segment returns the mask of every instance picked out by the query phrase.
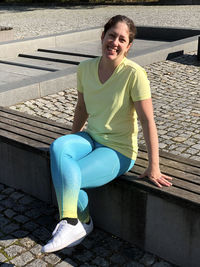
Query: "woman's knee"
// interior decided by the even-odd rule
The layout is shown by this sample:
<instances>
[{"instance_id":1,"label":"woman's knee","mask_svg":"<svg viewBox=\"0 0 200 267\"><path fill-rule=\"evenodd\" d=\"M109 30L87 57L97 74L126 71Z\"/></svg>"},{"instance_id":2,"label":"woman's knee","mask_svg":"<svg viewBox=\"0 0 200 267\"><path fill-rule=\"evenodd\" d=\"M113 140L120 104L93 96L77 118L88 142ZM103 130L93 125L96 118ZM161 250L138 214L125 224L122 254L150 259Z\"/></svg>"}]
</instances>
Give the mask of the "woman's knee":
<instances>
[{"instance_id":1,"label":"woman's knee","mask_svg":"<svg viewBox=\"0 0 200 267\"><path fill-rule=\"evenodd\" d=\"M62 154L67 155L68 155L74 159L78 159L86 155L91 152L94 146L93 141L90 136L87 133L83 132L79 132L81 133L65 135L58 138L50 145L50 153L51 157L54 156Z\"/></svg>"},{"instance_id":2,"label":"woman's knee","mask_svg":"<svg viewBox=\"0 0 200 267\"><path fill-rule=\"evenodd\" d=\"M65 146L66 147L65 143L66 144L67 141L68 143L70 138L68 137L71 135L66 135L68 136L62 136L53 141L53 142L50 146L50 155L54 155L60 153L62 153L64 149L66 150Z\"/></svg>"}]
</instances>

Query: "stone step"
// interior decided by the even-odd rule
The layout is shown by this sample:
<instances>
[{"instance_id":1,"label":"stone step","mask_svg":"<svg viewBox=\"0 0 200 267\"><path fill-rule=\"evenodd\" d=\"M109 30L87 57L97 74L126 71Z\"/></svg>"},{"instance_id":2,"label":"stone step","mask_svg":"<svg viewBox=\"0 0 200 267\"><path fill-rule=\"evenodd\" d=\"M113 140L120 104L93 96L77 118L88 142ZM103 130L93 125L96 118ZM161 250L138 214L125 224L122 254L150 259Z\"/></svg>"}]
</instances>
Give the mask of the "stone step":
<instances>
[{"instance_id":1,"label":"stone step","mask_svg":"<svg viewBox=\"0 0 200 267\"><path fill-rule=\"evenodd\" d=\"M70 64L77 65L82 61L86 60L88 58L84 57L71 55L64 55L51 53L39 52L41 51L33 53L27 54L19 54L19 57L22 57L35 59L47 61L57 62L62 63L66 63Z\"/></svg>"},{"instance_id":2,"label":"stone step","mask_svg":"<svg viewBox=\"0 0 200 267\"><path fill-rule=\"evenodd\" d=\"M8 62L9 64L23 66L29 68L36 69L38 68L43 70L52 71L56 71L69 68L76 68L76 67L70 64L64 63L54 62L42 60L29 58L23 57L18 57L12 59L1 61L0 62L4 62L4 63Z\"/></svg>"},{"instance_id":3,"label":"stone step","mask_svg":"<svg viewBox=\"0 0 200 267\"><path fill-rule=\"evenodd\" d=\"M9 73L9 74L11 78L12 74L18 74L24 76L24 78L29 77L39 76L50 72L46 70L41 70L32 68L22 67L24 66L19 66L8 64L4 64L0 62L0 73L1 77L3 77L3 73ZM9 79L8 82L11 82L12 79Z\"/></svg>"}]
</instances>

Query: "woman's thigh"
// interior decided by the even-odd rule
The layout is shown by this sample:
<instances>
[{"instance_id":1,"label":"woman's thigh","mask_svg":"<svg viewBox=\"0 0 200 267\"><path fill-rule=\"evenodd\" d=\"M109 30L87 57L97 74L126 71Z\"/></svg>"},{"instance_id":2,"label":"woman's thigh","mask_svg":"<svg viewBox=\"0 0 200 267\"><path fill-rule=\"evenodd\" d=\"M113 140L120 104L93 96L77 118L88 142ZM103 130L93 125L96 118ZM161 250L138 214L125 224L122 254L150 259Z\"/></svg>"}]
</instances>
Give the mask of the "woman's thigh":
<instances>
[{"instance_id":1,"label":"woman's thigh","mask_svg":"<svg viewBox=\"0 0 200 267\"><path fill-rule=\"evenodd\" d=\"M86 156L78 161L81 172L82 179L81 188L88 188L97 187L105 184L109 182L120 175L126 172L134 165L134 161L126 157L120 153L110 148L103 146L96 148L90 153Z\"/></svg>"},{"instance_id":2,"label":"woman's thigh","mask_svg":"<svg viewBox=\"0 0 200 267\"><path fill-rule=\"evenodd\" d=\"M52 143L50 148L51 156L58 157L58 158L62 157L60 155L64 156L64 157L68 155L70 157L75 160L79 160L80 158L84 157L94 149L94 143L91 137L85 132L78 132L80 133L66 135L58 138Z\"/></svg>"}]
</instances>

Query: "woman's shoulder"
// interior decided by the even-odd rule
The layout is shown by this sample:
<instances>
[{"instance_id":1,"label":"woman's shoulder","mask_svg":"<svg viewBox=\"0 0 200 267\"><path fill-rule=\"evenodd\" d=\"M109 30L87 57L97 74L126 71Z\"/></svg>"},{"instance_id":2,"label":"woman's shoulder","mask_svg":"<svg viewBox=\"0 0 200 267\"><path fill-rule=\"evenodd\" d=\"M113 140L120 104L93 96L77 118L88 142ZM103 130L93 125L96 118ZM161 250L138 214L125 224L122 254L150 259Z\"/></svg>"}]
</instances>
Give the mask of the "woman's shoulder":
<instances>
[{"instance_id":1,"label":"woman's shoulder","mask_svg":"<svg viewBox=\"0 0 200 267\"><path fill-rule=\"evenodd\" d=\"M92 58L84 60L79 63L79 68L92 67L94 67L97 63L98 65L99 57L94 57L96 58Z\"/></svg>"}]
</instances>

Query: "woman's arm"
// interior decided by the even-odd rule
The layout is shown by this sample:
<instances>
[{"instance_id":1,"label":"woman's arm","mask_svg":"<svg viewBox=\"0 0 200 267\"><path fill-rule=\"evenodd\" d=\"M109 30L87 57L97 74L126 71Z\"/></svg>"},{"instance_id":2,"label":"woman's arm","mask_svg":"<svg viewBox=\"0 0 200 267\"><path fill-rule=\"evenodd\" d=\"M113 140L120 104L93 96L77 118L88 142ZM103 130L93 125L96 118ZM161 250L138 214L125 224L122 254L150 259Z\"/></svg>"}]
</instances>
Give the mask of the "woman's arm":
<instances>
[{"instance_id":1,"label":"woman's arm","mask_svg":"<svg viewBox=\"0 0 200 267\"><path fill-rule=\"evenodd\" d=\"M78 99L77 104L75 109L74 118L72 129L72 133L75 133L83 130L85 123L88 117L88 115L86 109L84 98L82 93L78 92Z\"/></svg>"},{"instance_id":2,"label":"woman's arm","mask_svg":"<svg viewBox=\"0 0 200 267\"><path fill-rule=\"evenodd\" d=\"M151 97L150 99L134 102L135 107L137 114L142 126L143 133L147 148L148 154L149 163L148 167L144 173L140 176L141 178L147 176L148 176L151 181L159 187L173 185L167 180L171 180L172 178L162 174L160 171L159 162L159 151L158 138L156 126L154 119L152 102Z\"/></svg>"}]
</instances>

